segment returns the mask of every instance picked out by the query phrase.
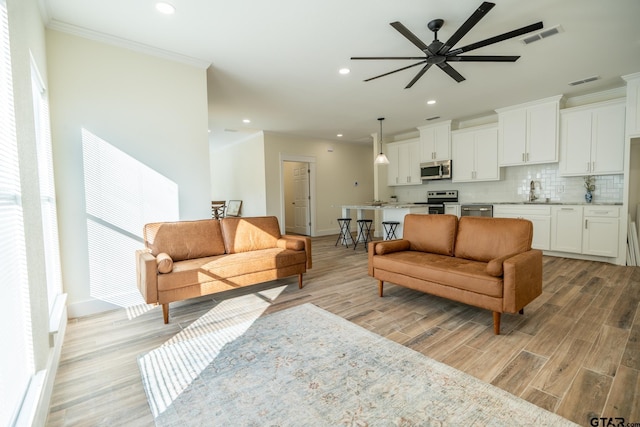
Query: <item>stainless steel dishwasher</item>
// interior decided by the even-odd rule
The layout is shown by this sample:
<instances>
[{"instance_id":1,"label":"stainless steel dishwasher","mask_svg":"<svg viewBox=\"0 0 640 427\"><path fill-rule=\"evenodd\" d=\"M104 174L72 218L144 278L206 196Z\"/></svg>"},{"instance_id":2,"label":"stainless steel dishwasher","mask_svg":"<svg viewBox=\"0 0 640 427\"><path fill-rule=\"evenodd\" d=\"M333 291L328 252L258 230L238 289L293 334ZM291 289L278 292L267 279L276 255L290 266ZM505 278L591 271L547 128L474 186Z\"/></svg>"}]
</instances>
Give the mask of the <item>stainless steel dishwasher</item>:
<instances>
[{"instance_id":1,"label":"stainless steel dishwasher","mask_svg":"<svg viewBox=\"0 0 640 427\"><path fill-rule=\"evenodd\" d=\"M461 205L461 216L472 216L489 217L493 217L493 205L486 205L474 204L472 205Z\"/></svg>"}]
</instances>

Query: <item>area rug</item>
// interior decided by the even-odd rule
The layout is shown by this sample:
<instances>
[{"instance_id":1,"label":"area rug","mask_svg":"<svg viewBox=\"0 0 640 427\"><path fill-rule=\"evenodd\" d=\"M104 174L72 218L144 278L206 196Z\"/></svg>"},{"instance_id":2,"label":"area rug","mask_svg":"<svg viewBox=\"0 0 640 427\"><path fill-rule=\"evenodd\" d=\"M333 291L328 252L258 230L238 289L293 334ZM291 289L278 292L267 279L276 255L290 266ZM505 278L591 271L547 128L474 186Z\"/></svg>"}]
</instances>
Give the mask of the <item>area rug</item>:
<instances>
[{"instance_id":1,"label":"area rug","mask_svg":"<svg viewBox=\"0 0 640 427\"><path fill-rule=\"evenodd\" d=\"M194 335L195 345L188 345L189 339L167 344L140 357L139 364L149 403L157 426L448 426L559 426L575 424L491 385L371 332L311 304L304 304L246 322L242 320L203 329L210 332ZM192 352L206 352L194 358Z\"/></svg>"}]
</instances>

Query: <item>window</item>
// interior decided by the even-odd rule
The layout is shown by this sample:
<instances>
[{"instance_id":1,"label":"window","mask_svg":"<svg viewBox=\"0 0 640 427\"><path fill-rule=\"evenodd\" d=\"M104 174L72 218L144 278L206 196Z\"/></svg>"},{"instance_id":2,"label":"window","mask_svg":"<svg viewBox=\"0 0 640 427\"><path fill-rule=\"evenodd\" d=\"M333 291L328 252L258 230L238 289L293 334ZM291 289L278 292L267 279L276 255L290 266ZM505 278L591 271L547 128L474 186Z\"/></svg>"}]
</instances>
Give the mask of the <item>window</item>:
<instances>
[{"instance_id":1,"label":"window","mask_svg":"<svg viewBox=\"0 0 640 427\"><path fill-rule=\"evenodd\" d=\"M41 202L44 246L46 263L46 272L49 310L51 314L55 300L62 292L62 285L60 265L59 243L57 221L57 214L54 178L52 147L50 127L48 101L46 90L34 60L31 57L31 74L35 123L36 131L39 184Z\"/></svg>"},{"instance_id":2,"label":"window","mask_svg":"<svg viewBox=\"0 0 640 427\"><path fill-rule=\"evenodd\" d=\"M0 150L1 154L0 159L0 266L3 296L0 300L0 324L5 326L0 328L0 340L5 350L0 353L0 425L10 424L16 415L34 372L33 351L31 344L31 333L29 295L27 277L25 244L21 198L20 174L13 97L10 46L6 0L0 0Z\"/></svg>"}]
</instances>

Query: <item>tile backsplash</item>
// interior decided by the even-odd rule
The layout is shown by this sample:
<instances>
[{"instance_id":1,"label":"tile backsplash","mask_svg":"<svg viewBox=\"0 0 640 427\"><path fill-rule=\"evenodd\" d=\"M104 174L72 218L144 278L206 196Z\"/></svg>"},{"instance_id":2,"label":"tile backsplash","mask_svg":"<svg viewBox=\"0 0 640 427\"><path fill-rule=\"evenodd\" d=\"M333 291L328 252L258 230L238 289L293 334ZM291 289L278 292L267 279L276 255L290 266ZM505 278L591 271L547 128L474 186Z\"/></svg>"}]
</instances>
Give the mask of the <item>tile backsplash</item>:
<instances>
[{"instance_id":1,"label":"tile backsplash","mask_svg":"<svg viewBox=\"0 0 640 427\"><path fill-rule=\"evenodd\" d=\"M564 177L559 175L558 164L543 164L539 165L516 166L502 168L502 180L496 181L461 183L456 183L449 181L432 181L423 185L400 187L395 187L394 193L400 202L426 201L427 191L458 189L460 202L465 203L517 202L527 200L531 181L535 181L535 192L538 198L548 198L552 201L571 203L583 203L585 194L584 177ZM593 192L593 202L622 203L623 199L623 174L595 176L595 184L596 188Z\"/></svg>"}]
</instances>

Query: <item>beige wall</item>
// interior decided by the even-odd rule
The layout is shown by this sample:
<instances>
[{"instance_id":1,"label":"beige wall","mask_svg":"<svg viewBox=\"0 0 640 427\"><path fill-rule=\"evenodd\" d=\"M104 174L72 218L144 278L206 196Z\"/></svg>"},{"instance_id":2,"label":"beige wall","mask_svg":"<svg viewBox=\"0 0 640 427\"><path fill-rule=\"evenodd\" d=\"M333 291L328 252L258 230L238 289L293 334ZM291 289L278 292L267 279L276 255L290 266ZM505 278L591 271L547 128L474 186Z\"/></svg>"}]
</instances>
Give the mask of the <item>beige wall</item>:
<instances>
[{"instance_id":1,"label":"beige wall","mask_svg":"<svg viewBox=\"0 0 640 427\"><path fill-rule=\"evenodd\" d=\"M373 171L373 162L370 145L339 143L332 141L265 132L265 154L267 201L267 213L283 218L282 205L281 171L282 167L281 156L301 156L315 159L315 183L316 205L311 209L315 211L315 224L312 224L312 235L338 234L336 219L341 216L341 205L370 201L374 198Z\"/></svg>"},{"instance_id":2,"label":"beige wall","mask_svg":"<svg viewBox=\"0 0 640 427\"><path fill-rule=\"evenodd\" d=\"M114 307L91 296L87 239L87 215L85 207L82 145L81 136L83 128L177 184L179 193L179 210L181 219L193 219L210 217L210 187L206 89L206 75L203 69L51 30L46 31L51 107L52 128L63 276L65 290L68 294L70 316L82 315ZM135 277L127 277L127 286L135 288Z\"/></svg>"}]
</instances>

